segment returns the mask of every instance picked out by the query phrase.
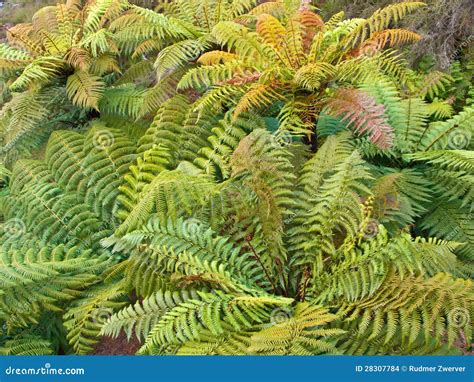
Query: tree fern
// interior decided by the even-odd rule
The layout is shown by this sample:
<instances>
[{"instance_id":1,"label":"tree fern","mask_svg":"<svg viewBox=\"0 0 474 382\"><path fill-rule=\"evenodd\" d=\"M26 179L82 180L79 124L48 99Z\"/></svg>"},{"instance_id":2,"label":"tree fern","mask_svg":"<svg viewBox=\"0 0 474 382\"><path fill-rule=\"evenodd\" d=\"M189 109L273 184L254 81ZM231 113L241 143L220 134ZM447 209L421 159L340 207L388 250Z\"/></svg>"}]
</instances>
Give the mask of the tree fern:
<instances>
[{"instance_id":1,"label":"tree fern","mask_svg":"<svg viewBox=\"0 0 474 382\"><path fill-rule=\"evenodd\" d=\"M12 90L20 93L15 97L11 106L7 104L3 109L8 111L10 107L19 108L18 102L26 102L36 106L23 110L17 110L10 117L9 125L15 127L15 131L10 131L8 139L11 146L16 146L28 138L33 129L44 129L43 133L50 134L48 130L41 126L47 116L46 111L49 110L49 116L65 113L70 106L59 103L57 99L53 101L52 89L61 95L64 91L72 103L80 108L98 108L105 87L103 75L121 71L115 59L117 52L115 38L106 29L109 21L117 16L127 6L123 0L102 0L92 3L87 3L80 11L71 5L59 5L42 9L33 18L32 23L14 27L8 31L11 45L20 45L22 54L8 48L3 48L0 55L6 59L7 71L14 75L8 67L20 69L21 73L10 86ZM19 67L19 59L27 62ZM51 110L55 102L59 110ZM34 97L34 101L26 101Z\"/></svg>"},{"instance_id":2,"label":"tree fern","mask_svg":"<svg viewBox=\"0 0 474 382\"><path fill-rule=\"evenodd\" d=\"M458 354L472 342L473 292L472 284L473 212L472 102L468 99L469 71L455 64L448 73L419 71L397 48L419 40L419 34L394 26L402 18L425 4L406 1L386 6L365 19L344 19L343 11L324 21L310 1L198 0L161 1L154 10L119 0L74 1L41 9L30 22L7 30L7 43L0 45L1 102L0 129L0 351L1 355L93 354L105 336L140 341L139 355L321 355Z\"/></svg>"}]
</instances>

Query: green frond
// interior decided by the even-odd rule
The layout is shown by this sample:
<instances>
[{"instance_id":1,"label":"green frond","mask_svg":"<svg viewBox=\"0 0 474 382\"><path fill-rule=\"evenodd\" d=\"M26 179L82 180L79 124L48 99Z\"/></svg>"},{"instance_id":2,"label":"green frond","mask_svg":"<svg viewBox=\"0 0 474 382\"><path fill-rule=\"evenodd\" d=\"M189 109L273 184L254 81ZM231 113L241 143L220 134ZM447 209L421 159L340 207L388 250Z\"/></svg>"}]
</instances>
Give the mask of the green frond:
<instances>
[{"instance_id":1,"label":"green frond","mask_svg":"<svg viewBox=\"0 0 474 382\"><path fill-rule=\"evenodd\" d=\"M127 2L123 0L96 0L88 9L87 16L84 22L84 30L85 34L90 34L98 31L104 24L108 20L112 20L116 18L127 5Z\"/></svg>"},{"instance_id":2,"label":"green frond","mask_svg":"<svg viewBox=\"0 0 474 382\"><path fill-rule=\"evenodd\" d=\"M103 221L108 221L117 207L116 203L119 193L119 188L122 183L123 178L127 172L129 163L135 159L135 144L120 130L107 127L98 123L89 130L85 140L83 148L85 155L81 165L84 169L85 174L88 178L87 189L85 196L85 201L88 205L93 206L94 211Z\"/></svg>"},{"instance_id":3,"label":"green frond","mask_svg":"<svg viewBox=\"0 0 474 382\"><path fill-rule=\"evenodd\" d=\"M439 237L445 240L455 241L462 244L456 251L465 259L472 261L472 257L474 246L473 235L474 229L474 225L472 217L472 212L466 209L462 209L459 202L446 203L442 204L438 201L426 215L421 222L421 227L429 232L433 236Z\"/></svg>"},{"instance_id":4,"label":"green frond","mask_svg":"<svg viewBox=\"0 0 474 382\"><path fill-rule=\"evenodd\" d=\"M90 73L97 76L104 76L115 73L120 75L121 71L117 57L111 53L105 53L92 60L89 69Z\"/></svg>"},{"instance_id":5,"label":"green frond","mask_svg":"<svg viewBox=\"0 0 474 382\"><path fill-rule=\"evenodd\" d=\"M179 344L198 339L200 331L209 330L215 336L220 335L223 331L221 320L229 323L236 328L250 328L253 322L262 323L268 320L273 308L288 304L289 299L268 296L256 297L245 296L235 297L221 293L214 294L199 292L199 299L190 300L177 306L166 313L150 332L144 346L140 349L140 353L147 354L155 348L166 345Z\"/></svg>"},{"instance_id":6,"label":"green frond","mask_svg":"<svg viewBox=\"0 0 474 382\"><path fill-rule=\"evenodd\" d=\"M151 330L160 320L162 316L175 307L188 301L199 298L198 293L194 290L182 290L178 291L159 291L155 294L151 295L142 301L124 308L107 319L101 331L102 335L117 337L123 329L129 340L133 334L139 339L145 339Z\"/></svg>"},{"instance_id":7,"label":"green frond","mask_svg":"<svg viewBox=\"0 0 474 382\"><path fill-rule=\"evenodd\" d=\"M255 58L257 59L261 57L263 53L263 49L258 39L257 33L251 31L246 27L234 22L220 22L212 29L212 35L221 46L227 47L228 51L234 51L238 56L243 57Z\"/></svg>"},{"instance_id":8,"label":"green frond","mask_svg":"<svg viewBox=\"0 0 474 382\"><path fill-rule=\"evenodd\" d=\"M32 61L32 57L27 53L21 50L16 49L9 46L5 44L0 44L0 73L5 76L12 75L19 69L23 69Z\"/></svg>"},{"instance_id":9,"label":"green frond","mask_svg":"<svg viewBox=\"0 0 474 382\"><path fill-rule=\"evenodd\" d=\"M347 341L341 344L346 354L378 354L378 351L371 351L371 343L380 343L383 354L396 354L398 345L404 347L406 352L414 352L433 351L430 347L422 344L431 344L427 338L432 338L438 347L443 346L444 338L450 346L461 331L470 339L472 335L472 323L469 319L460 326L453 318L453 312L459 311L466 312L467 317L471 317L472 311L472 285L471 281L455 279L446 274L440 273L431 278L425 280L421 277L410 276L402 280L395 274L388 280L376 295L348 306L346 312L348 316L347 324L342 327L348 331Z\"/></svg>"},{"instance_id":10,"label":"green frond","mask_svg":"<svg viewBox=\"0 0 474 382\"><path fill-rule=\"evenodd\" d=\"M171 171L165 170L156 176L140 193L136 204L130 211L127 217L116 231L116 235L122 235L145 223L153 212L157 212L161 216L168 216L176 218L181 213L191 213L197 206L202 205L207 197L217 190L216 186L209 177L188 175L178 170Z\"/></svg>"},{"instance_id":11,"label":"green frond","mask_svg":"<svg viewBox=\"0 0 474 382\"><path fill-rule=\"evenodd\" d=\"M295 177L292 172L293 168L291 161L292 155L286 147L291 143L258 128L241 141L234 153L231 160L232 176L238 178L244 187L248 188L255 195L254 214L258 219L262 238L267 250L262 259L264 264L273 268L276 261L284 261L286 257L286 250L283 243L284 220L291 215L291 209L293 205L292 190Z\"/></svg>"},{"instance_id":12,"label":"green frond","mask_svg":"<svg viewBox=\"0 0 474 382\"><path fill-rule=\"evenodd\" d=\"M453 107L448 101L441 101L436 98L426 106L428 107L431 117L432 115L434 119L438 120L447 119L453 116L454 112L454 108Z\"/></svg>"},{"instance_id":13,"label":"green frond","mask_svg":"<svg viewBox=\"0 0 474 382\"><path fill-rule=\"evenodd\" d=\"M472 210L474 195L474 156L472 151L432 151L410 155L409 158L424 162L432 166L426 169L426 175L434 185L434 189L447 201L461 201L461 207L468 207Z\"/></svg>"},{"instance_id":14,"label":"green frond","mask_svg":"<svg viewBox=\"0 0 474 382\"><path fill-rule=\"evenodd\" d=\"M331 78L335 75L335 69L332 64L324 63L315 63L306 65L299 69L295 75L295 79L296 83L306 89L311 90L316 90L320 87L322 82L326 81Z\"/></svg>"},{"instance_id":15,"label":"green frond","mask_svg":"<svg viewBox=\"0 0 474 382\"><path fill-rule=\"evenodd\" d=\"M354 151L335 166L335 171L325 179L318 193L312 196L313 202L310 209L303 215L306 222L304 226L295 226L290 232L293 250L298 258L297 262L313 263L314 272L312 276L316 278L323 268L323 257L335 255L337 247L345 240L354 240L358 233L364 214L361 198L371 194L365 183L371 179L367 165L360 157L358 152Z\"/></svg>"},{"instance_id":16,"label":"green frond","mask_svg":"<svg viewBox=\"0 0 474 382\"><path fill-rule=\"evenodd\" d=\"M166 169L170 160L170 155L167 149L158 146L154 146L137 157L135 164L131 165L128 172L123 177L123 183L118 188L120 195L116 198L120 206L117 215L121 220L125 220L138 202L141 194L146 186L149 185L158 174Z\"/></svg>"},{"instance_id":17,"label":"green frond","mask_svg":"<svg viewBox=\"0 0 474 382\"><path fill-rule=\"evenodd\" d=\"M315 155L304 164L298 183L302 194L298 200L298 205L303 210L309 208L311 203L320 191L320 188L328 177L334 173L336 165L349 157L353 150L352 144L349 139L350 135L347 133L342 133L337 135L328 137Z\"/></svg>"},{"instance_id":18,"label":"green frond","mask_svg":"<svg viewBox=\"0 0 474 382\"><path fill-rule=\"evenodd\" d=\"M140 153L150 149L155 145L160 145L169 150L179 150L181 139L176 138L181 136L182 126L190 107L190 103L187 97L180 95L176 95L162 103L156 114L153 122L139 142L139 151Z\"/></svg>"},{"instance_id":19,"label":"green frond","mask_svg":"<svg viewBox=\"0 0 474 382\"><path fill-rule=\"evenodd\" d=\"M94 346L98 341L98 337L102 327L115 310L122 308L124 304L124 293L119 282L111 284L105 282L98 284L79 294L64 315L64 325L68 331L67 336L68 341L73 348L75 353L79 355L84 355L92 352Z\"/></svg>"},{"instance_id":20,"label":"green frond","mask_svg":"<svg viewBox=\"0 0 474 382\"><path fill-rule=\"evenodd\" d=\"M441 272L461 273L461 269L456 269L459 264L454 253L459 244L432 239L417 238L413 239L410 235L403 233L391 238L384 227L380 225L371 228L371 232L365 232L366 240L357 247L348 249L341 247L338 251L341 261L331 267L331 271L319 279L319 284L317 288L316 300L324 304L331 304L339 300L354 302L375 295L395 269L402 278L413 274L433 276Z\"/></svg>"},{"instance_id":21,"label":"green frond","mask_svg":"<svg viewBox=\"0 0 474 382\"><path fill-rule=\"evenodd\" d=\"M130 281L138 292L149 292L142 287L140 282L143 272L149 276L164 279L168 278L172 282L177 284L208 283L225 291L247 291L258 290L261 285L267 287L266 283L261 281L256 262L248 252L244 252L242 248L230 244L227 238L217 236L213 231L200 224L199 220L192 218L185 220L181 219L175 222L169 220L163 224L154 215L145 227L132 232L120 239L112 238L103 241L103 245L111 245L114 251L126 251L136 247L143 248L139 256L131 256L130 261ZM151 251L149 258L144 258L141 253L146 249ZM146 268L153 269L154 276L148 272ZM151 286L153 281L148 277Z\"/></svg>"},{"instance_id":22,"label":"green frond","mask_svg":"<svg viewBox=\"0 0 474 382\"><path fill-rule=\"evenodd\" d=\"M462 111L446 121L433 122L426 128L418 143L418 151L440 150L451 149L464 149L468 148L469 142L471 137L474 133L474 126L473 122L474 118L474 107L470 106L466 106Z\"/></svg>"},{"instance_id":23,"label":"green frond","mask_svg":"<svg viewBox=\"0 0 474 382\"><path fill-rule=\"evenodd\" d=\"M433 165L449 170L465 171L471 174L474 170L474 152L463 150L441 150L435 151L421 152L409 155L407 155L407 158L421 161L425 161Z\"/></svg>"},{"instance_id":24,"label":"green frond","mask_svg":"<svg viewBox=\"0 0 474 382\"><path fill-rule=\"evenodd\" d=\"M231 118L231 113L229 113L222 119L215 122L215 126L209 126L211 134L207 138L210 147L205 146L199 149L198 156L194 161L197 166L203 169L205 173L218 176L219 178L226 179L230 178L231 172L230 163L232 155L237 148L239 142L254 130L265 128L265 121L261 118L252 114L242 113L237 117Z\"/></svg>"},{"instance_id":25,"label":"green frond","mask_svg":"<svg viewBox=\"0 0 474 382\"><path fill-rule=\"evenodd\" d=\"M223 64L219 64L210 66L204 66L192 69L183 76L178 84L178 89L207 87L209 86L227 82L238 76L244 76L253 74L250 70L252 69L239 61L231 61Z\"/></svg>"},{"instance_id":26,"label":"green frond","mask_svg":"<svg viewBox=\"0 0 474 382\"><path fill-rule=\"evenodd\" d=\"M76 105L81 107L98 109L99 101L104 91L104 84L100 78L84 71L76 71L75 73L68 77L66 88L66 92L69 99Z\"/></svg>"},{"instance_id":27,"label":"green frond","mask_svg":"<svg viewBox=\"0 0 474 382\"><path fill-rule=\"evenodd\" d=\"M111 52L116 53L118 50L113 42L113 38L111 32L107 31L108 30L102 28L95 32L89 34L82 39L81 43L81 47L85 49L90 52L92 57L97 58L106 53Z\"/></svg>"},{"instance_id":28,"label":"green frond","mask_svg":"<svg viewBox=\"0 0 474 382\"><path fill-rule=\"evenodd\" d=\"M346 37L348 43L353 47L371 37L377 32L379 32L389 27L391 23L400 21L406 15L426 5L425 3L421 2L406 1L398 3L391 4L384 8L376 11L375 13L365 20L363 20L355 30Z\"/></svg>"},{"instance_id":29,"label":"green frond","mask_svg":"<svg viewBox=\"0 0 474 382\"><path fill-rule=\"evenodd\" d=\"M426 212L434 196L432 188L432 183L425 178L420 170L408 169L401 170L391 169L379 169L383 171L376 175L377 178L372 187L374 199L373 200L371 217L383 224L391 232L397 232L398 230L415 223L416 219Z\"/></svg>"},{"instance_id":30,"label":"green frond","mask_svg":"<svg viewBox=\"0 0 474 382\"><path fill-rule=\"evenodd\" d=\"M447 86L448 86L453 82L453 78L449 75L445 73L436 71L432 71L424 78L422 80L415 91L416 95L422 98L428 97L432 99L439 95L441 93L445 91Z\"/></svg>"},{"instance_id":31,"label":"green frond","mask_svg":"<svg viewBox=\"0 0 474 382\"><path fill-rule=\"evenodd\" d=\"M23 335L25 336L14 337L11 339L6 341L2 347L0 347L0 354L6 356L38 356L51 355L53 354L53 350L50 342L36 335Z\"/></svg>"},{"instance_id":32,"label":"green frond","mask_svg":"<svg viewBox=\"0 0 474 382\"><path fill-rule=\"evenodd\" d=\"M98 105L98 107L102 113L117 115L124 117L129 117L133 119L137 119L142 111L143 104L146 93L146 91L133 85L126 84L117 87L105 89Z\"/></svg>"},{"instance_id":33,"label":"green frond","mask_svg":"<svg viewBox=\"0 0 474 382\"><path fill-rule=\"evenodd\" d=\"M139 61L139 62L132 64L127 70L123 72L121 76L118 80L114 85L119 86L140 81L146 79L153 70L153 64L148 61Z\"/></svg>"},{"instance_id":34,"label":"green frond","mask_svg":"<svg viewBox=\"0 0 474 382\"><path fill-rule=\"evenodd\" d=\"M194 40L186 40L178 42L161 50L154 65L157 72L158 79L161 79L166 74L183 66L188 62L196 60L203 52L211 47L210 42L205 39L198 39Z\"/></svg>"},{"instance_id":35,"label":"green frond","mask_svg":"<svg viewBox=\"0 0 474 382\"><path fill-rule=\"evenodd\" d=\"M177 80L179 77L180 71L173 73L160 81L160 83L146 90L143 99L143 105L139 116L141 117L145 116L149 114L155 114L159 111L160 107L168 101L176 96L175 92L176 88Z\"/></svg>"},{"instance_id":36,"label":"green frond","mask_svg":"<svg viewBox=\"0 0 474 382\"><path fill-rule=\"evenodd\" d=\"M75 298L78 292L83 290L97 282L99 274L104 271L108 265L108 260L89 251L83 251L78 248L68 248L64 246L50 247L45 245L41 250L15 251L17 250L1 251L0 264L0 282L2 289L0 297L0 315L4 321L8 322L8 327L23 327L38 321L40 315L46 310L59 312L64 304Z\"/></svg>"},{"instance_id":37,"label":"green frond","mask_svg":"<svg viewBox=\"0 0 474 382\"><path fill-rule=\"evenodd\" d=\"M65 63L62 59L51 56L52 57L44 57L36 58L29 64L25 68L20 76L9 86L12 91L21 91L35 83L45 84L60 73L63 68Z\"/></svg>"},{"instance_id":38,"label":"green frond","mask_svg":"<svg viewBox=\"0 0 474 382\"><path fill-rule=\"evenodd\" d=\"M15 150L20 150L24 147L28 148L37 148L34 144L30 144L29 136L33 136L41 142L44 138L38 128L43 124L47 124L46 118L50 115L50 108L53 103L58 101L59 95L52 88L52 91L32 91L21 93L14 93L12 99L3 106L0 116L3 126L1 134L3 139L3 144L1 148L2 154L5 155Z\"/></svg>"},{"instance_id":39,"label":"green frond","mask_svg":"<svg viewBox=\"0 0 474 382\"><path fill-rule=\"evenodd\" d=\"M337 316L330 313L328 309L318 306L313 306L307 303L299 303L293 308L281 311L281 318L275 323L269 327L253 334L250 340L249 352L261 355L298 355L339 354L335 344L337 337L345 332L340 329L330 328L328 324L335 320Z\"/></svg>"}]
</instances>

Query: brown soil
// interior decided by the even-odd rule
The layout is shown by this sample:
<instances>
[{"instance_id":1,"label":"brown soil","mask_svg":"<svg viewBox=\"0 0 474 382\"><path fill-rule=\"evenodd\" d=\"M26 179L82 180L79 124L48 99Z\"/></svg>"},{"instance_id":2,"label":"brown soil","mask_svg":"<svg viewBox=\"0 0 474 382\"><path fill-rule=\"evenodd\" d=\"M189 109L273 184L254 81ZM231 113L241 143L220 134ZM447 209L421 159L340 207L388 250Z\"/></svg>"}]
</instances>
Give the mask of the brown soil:
<instances>
[{"instance_id":1,"label":"brown soil","mask_svg":"<svg viewBox=\"0 0 474 382\"><path fill-rule=\"evenodd\" d=\"M99 343L95 347L94 355L133 355L137 352L141 345L141 344L134 335L129 341L123 331L118 338L102 337Z\"/></svg>"}]
</instances>

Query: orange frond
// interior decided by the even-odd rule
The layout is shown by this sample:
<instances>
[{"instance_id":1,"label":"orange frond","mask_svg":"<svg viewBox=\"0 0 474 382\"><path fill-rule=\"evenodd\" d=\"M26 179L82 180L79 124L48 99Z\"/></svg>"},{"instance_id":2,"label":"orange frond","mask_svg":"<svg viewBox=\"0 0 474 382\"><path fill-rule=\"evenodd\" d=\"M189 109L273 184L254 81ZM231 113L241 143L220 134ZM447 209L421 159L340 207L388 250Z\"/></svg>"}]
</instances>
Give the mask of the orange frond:
<instances>
[{"instance_id":1,"label":"orange frond","mask_svg":"<svg viewBox=\"0 0 474 382\"><path fill-rule=\"evenodd\" d=\"M38 39L37 35L35 40L35 34L32 34L32 24L17 24L7 30L7 38L10 45L14 47L17 46L27 50L34 55L40 54L44 52L44 48L43 47Z\"/></svg>"},{"instance_id":2,"label":"orange frond","mask_svg":"<svg viewBox=\"0 0 474 382\"><path fill-rule=\"evenodd\" d=\"M75 69L85 70L89 67L91 60L90 54L85 50L81 48L77 47L73 47L66 53L65 59L69 65Z\"/></svg>"},{"instance_id":3,"label":"orange frond","mask_svg":"<svg viewBox=\"0 0 474 382\"><path fill-rule=\"evenodd\" d=\"M279 20L272 16L267 14L263 14L258 17L256 28L258 33L262 38L264 42L273 47L276 51L281 52L281 50L286 33L286 30Z\"/></svg>"},{"instance_id":4,"label":"orange frond","mask_svg":"<svg viewBox=\"0 0 474 382\"><path fill-rule=\"evenodd\" d=\"M383 31L374 33L372 37L366 40L358 47L354 49L351 53L352 56L360 56L362 55L371 56L385 48L390 47L394 47L409 43L413 43L419 41L422 37L417 33L403 29L388 29Z\"/></svg>"}]
</instances>

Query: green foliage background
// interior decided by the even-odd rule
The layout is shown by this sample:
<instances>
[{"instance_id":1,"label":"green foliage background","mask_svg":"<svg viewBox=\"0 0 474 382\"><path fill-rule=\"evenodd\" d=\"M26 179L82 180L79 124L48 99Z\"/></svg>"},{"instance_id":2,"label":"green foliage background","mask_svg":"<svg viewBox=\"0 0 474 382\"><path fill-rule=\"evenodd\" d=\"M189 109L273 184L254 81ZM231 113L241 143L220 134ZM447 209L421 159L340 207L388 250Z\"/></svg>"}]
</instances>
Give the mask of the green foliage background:
<instances>
[{"instance_id":1,"label":"green foliage background","mask_svg":"<svg viewBox=\"0 0 474 382\"><path fill-rule=\"evenodd\" d=\"M0 348L1 354L92 354L104 336L139 341L139 354L254 354L265 355L374 354L459 354L471 351L473 307L472 263L474 252L474 119L471 44L459 40L449 49L411 60L409 46L423 44L424 28L402 29L398 25L435 10L452 17L449 10L407 1L387 5L381 9L364 8L364 16L341 12L342 2L325 2L318 7L310 1L198 0L157 1L153 4L120 0L73 0L39 9L29 22L7 27L6 42L0 45L1 102L0 123Z\"/></svg>"}]
</instances>

